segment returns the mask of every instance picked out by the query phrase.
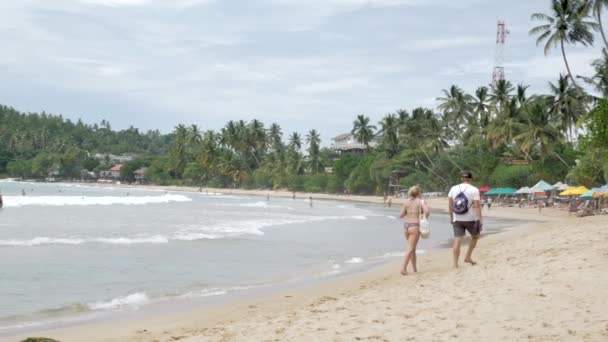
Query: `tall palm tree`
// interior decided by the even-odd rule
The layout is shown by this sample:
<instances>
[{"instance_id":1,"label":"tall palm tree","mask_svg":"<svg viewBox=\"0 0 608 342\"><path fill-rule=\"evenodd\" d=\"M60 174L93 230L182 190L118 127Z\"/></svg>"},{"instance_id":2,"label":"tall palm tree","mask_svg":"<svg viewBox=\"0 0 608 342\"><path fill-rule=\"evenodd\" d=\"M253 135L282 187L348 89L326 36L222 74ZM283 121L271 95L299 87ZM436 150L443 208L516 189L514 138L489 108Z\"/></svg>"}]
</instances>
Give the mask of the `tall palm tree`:
<instances>
[{"instance_id":1,"label":"tall palm tree","mask_svg":"<svg viewBox=\"0 0 608 342\"><path fill-rule=\"evenodd\" d=\"M502 107L506 106L509 102L512 96L512 92L515 90L511 82L506 80L500 80L491 86L491 90L489 96L489 101L492 107L497 111Z\"/></svg>"},{"instance_id":2,"label":"tall palm tree","mask_svg":"<svg viewBox=\"0 0 608 342\"><path fill-rule=\"evenodd\" d=\"M565 44L571 44L580 43L586 46L593 44L594 38L591 30L599 28L597 23L586 21L585 13L586 9L585 5L579 0L552 0L551 10L553 16L541 13L534 13L531 18L534 20L544 21L545 23L530 30L530 35L537 35L537 45L545 42L544 51L546 56L550 49L555 47L560 46L565 65L569 76L575 86L577 86L568 62L565 51Z\"/></svg>"},{"instance_id":3,"label":"tall palm tree","mask_svg":"<svg viewBox=\"0 0 608 342\"><path fill-rule=\"evenodd\" d=\"M585 82L593 86L598 93L599 93L601 97L606 98L608 97L608 49L602 49L602 57L593 61L592 64L594 70L594 74L590 77L581 77Z\"/></svg>"},{"instance_id":4,"label":"tall palm tree","mask_svg":"<svg viewBox=\"0 0 608 342\"><path fill-rule=\"evenodd\" d=\"M524 120L521 109L519 107L516 99L511 99L499 111L496 118L492 121L488 127L488 131L487 135L489 141L493 147L504 146L509 146L513 144L514 137L519 134L524 124L521 122Z\"/></svg>"},{"instance_id":5,"label":"tall palm tree","mask_svg":"<svg viewBox=\"0 0 608 342\"><path fill-rule=\"evenodd\" d=\"M471 103L473 102L473 98L456 85L452 85L448 90L443 89L444 97L436 98L440 103L438 107L443 113L447 127L457 136L462 132L462 125L470 120Z\"/></svg>"},{"instance_id":6,"label":"tall palm tree","mask_svg":"<svg viewBox=\"0 0 608 342\"><path fill-rule=\"evenodd\" d=\"M584 0L584 6L594 15L597 20L598 25L598 29L601 35L604 42L606 48L608 49L608 41L604 32L601 14L604 9L608 8L608 0Z\"/></svg>"},{"instance_id":7,"label":"tall palm tree","mask_svg":"<svg viewBox=\"0 0 608 342\"><path fill-rule=\"evenodd\" d=\"M187 149L188 135L188 128L180 123L175 129L173 134L174 138L173 143L170 154L170 158L171 162L170 169L176 179L181 179L182 176L187 163L189 162L188 157Z\"/></svg>"},{"instance_id":8,"label":"tall palm tree","mask_svg":"<svg viewBox=\"0 0 608 342\"><path fill-rule=\"evenodd\" d=\"M556 84L550 82L549 85L551 94L549 96L549 111L551 114L553 119L556 120L560 123L559 127L564 131L568 131L568 135L570 142L573 138L573 129L578 121L585 111L584 96L581 91L570 84L570 79L562 75L561 74Z\"/></svg>"},{"instance_id":9,"label":"tall palm tree","mask_svg":"<svg viewBox=\"0 0 608 342\"><path fill-rule=\"evenodd\" d=\"M369 144L373 138L376 127L370 124L370 118L363 115L358 115L356 120L353 123L353 128L351 132L354 136L357 141L365 146L368 152L370 148Z\"/></svg>"},{"instance_id":10,"label":"tall palm tree","mask_svg":"<svg viewBox=\"0 0 608 342\"><path fill-rule=\"evenodd\" d=\"M296 132L293 132L290 137L289 140L289 146L290 148L295 150L298 151L300 150L302 146L302 142L300 134Z\"/></svg>"},{"instance_id":11,"label":"tall palm tree","mask_svg":"<svg viewBox=\"0 0 608 342\"><path fill-rule=\"evenodd\" d=\"M323 168L321 161L320 150L320 144L321 142L319 133L315 129L311 129L306 136L306 141L309 145L308 152L308 163L311 174L317 174L322 172Z\"/></svg>"},{"instance_id":12,"label":"tall palm tree","mask_svg":"<svg viewBox=\"0 0 608 342\"><path fill-rule=\"evenodd\" d=\"M387 114L379 124L381 128L380 132L382 135L382 144L388 153L390 158L395 155L398 151L399 145L398 135L399 123L399 119L396 115L392 114Z\"/></svg>"},{"instance_id":13,"label":"tall palm tree","mask_svg":"<svg viewBox=\"0 0 608 342\"><path fill-rule=\"evenodd\" d=\"M528 96L527 96L526 92L530 85L526 85L522 83L518 85L516 89L516 93L515 97L519 106L522 107L526 106L529 100Z\"/></svg>"},{"instance_id":14,"label":"tall palm tree","mask_svg":"<svg viewBox=\"0 0 608 342\"><path fill-rule=\"evenodd\" d=\"M560 160L564 161L555 151L555 146L562 142L562 135L551 119L551 113L549 112L546 99L541 98L534 101L526 108L526 114L525 125L522 125L522 131L518 135L514 136L514 140L518 142L521 150L530 161L535 153L543 160L552 155L556 155Z\"/></svg>"}]
</instances>

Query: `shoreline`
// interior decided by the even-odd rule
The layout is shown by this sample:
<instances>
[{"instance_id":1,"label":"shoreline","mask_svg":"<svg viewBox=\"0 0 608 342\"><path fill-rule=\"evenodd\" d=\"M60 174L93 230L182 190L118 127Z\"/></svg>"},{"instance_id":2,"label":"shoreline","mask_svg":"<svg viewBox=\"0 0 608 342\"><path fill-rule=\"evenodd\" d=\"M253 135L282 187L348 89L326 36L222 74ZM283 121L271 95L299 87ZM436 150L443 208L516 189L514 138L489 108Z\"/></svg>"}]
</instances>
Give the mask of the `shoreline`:
<instances>
[{"instance_id":1,"label":"shoreline","mask_svg":"<svg viewBox=\"0 0 608 342\"><path fill-rule=\"evenodd\" d=\"M269 339L272 334L279 340L305 340L305 336L316 335L321 340L352 340L357 337L347 333L340 335L327 335L333 328L323 326L326 320L335 322L335 329L345 324L351 318L340 316L356 298L375 296L378 300L366 301L359 311L371 310L368 314L375 315L377 308L376 302L387 303L391 301L377 289L394 291L396 287L405 289L419 281L427 282L426 286L433 286L431 279L439 280L470 273L474 270L486 270L487 266L463 267L456 274L450 270L451 254L449 249L436 249L419 258L420 274L403 277L395 274L401 260L390 260L383 264L354 274L348 274L314 283L300 285L295 288L288 288L261 295L246 295L224 302L164 315L151 315L145 318L118 322L113 320L96 322L39 332L35 334L57 339L61 341L172 341L176 340L191 341L220 341L247 340L253 336L253 340ZM490 217L527 220L496 234L484 235L476 254L482 265L491 248L503 247L506 242L540 232L547 232L554 222L559 226L580 221L598 221L602 217L595 217L584 220L575 218L555 209L545 209L540 217L535 209L523 208L505 208L497 207L490 211L484 210L484 215ZM440 211L448 205L445 197L427 200L434 211ZM324 319L316 321L306 320L301 313L307 311L310 316L322 316L329 311L326 307L333 307L335 315L328 315ZM302 324L295 324L298 332L306 331L308 335L290 335L285 332L293 329L294 324L285 324L285 316ZM199 192L198 188L152 187L153 190ZM356 196L361 198L352 202L382 203L382 197ZM238 195L265 196L270 192L242 190L231 194ZM372 326L385 325L386 317L370 321ZM253 330L254 335L243 335L238 330L247 324L247 331ZM0 337L0 341L14 341L25 336ZM274 193L275 197L292 197L290 192ZM113 184L108 187L134 188L123 184ZM336 200L330 195L324 195L321 199ZM387 340L405 340L400 335ZM222 192L217 189L209 189L210 192ZM150 186L136 186L142 190ZM351 200L346 197L339 200ZM270 330L263 330L268 325ZM255 332L262 329L263 333ZM393 203L398 204L396 198Z\"/></svg>"}]
</instances>

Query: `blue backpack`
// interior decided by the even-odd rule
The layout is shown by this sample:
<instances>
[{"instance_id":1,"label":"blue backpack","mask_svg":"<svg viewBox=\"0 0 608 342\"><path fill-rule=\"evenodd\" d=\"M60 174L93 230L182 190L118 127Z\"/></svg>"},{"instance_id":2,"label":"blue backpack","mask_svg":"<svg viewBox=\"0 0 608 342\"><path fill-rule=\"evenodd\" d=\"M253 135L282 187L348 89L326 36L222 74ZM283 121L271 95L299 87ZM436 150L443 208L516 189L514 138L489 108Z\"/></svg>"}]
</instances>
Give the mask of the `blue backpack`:
<instances>
[{"instance_id":1,"label":"blue backpack","mask_svg":"<svg viewBox=\"0 0 608 342\"><path fill-rule=\"evenodd\" d=\"M469 211L469 201L463 190L461 190L459 185L460 194L459 192L455 197L453 201L453 212L460 215L465 214ZM464 190L466 191L466 187Z\"/></svg>"}]
</instances>

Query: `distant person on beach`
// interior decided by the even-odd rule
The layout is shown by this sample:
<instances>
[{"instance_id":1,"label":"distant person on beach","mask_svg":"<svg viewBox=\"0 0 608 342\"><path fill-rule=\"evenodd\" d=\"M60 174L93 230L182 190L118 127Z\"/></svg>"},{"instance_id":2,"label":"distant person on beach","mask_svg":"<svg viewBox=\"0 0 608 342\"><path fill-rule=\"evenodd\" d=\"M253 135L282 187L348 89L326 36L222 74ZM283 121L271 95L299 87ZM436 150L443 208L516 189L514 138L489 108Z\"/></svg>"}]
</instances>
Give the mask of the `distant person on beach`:
<instances>
[{"instance_id":1,"label":"distant person on beach","mask_svg":"<svg viewBox=\"0 0 608 342\"><path fill-rule=\"evenodd\" d=\"M313 200L312 196L309 197L309 202L311 208L313 205Z\"/></svg>"},{"instance_id":2,"label":"distant person on beach","mask_svg":"<svg viewBox=\"0 0 608 342\"><path fill-rule=\"evenodd\" d=\"M392 206L392 197L389 197L387 201L387 205L390 209Z\"/></svg>"},{"instance_id":3,"label":"distant person on beach","mask_svg":"<svg viewBox=\"0 0 608 342\"><path fill-rule=\"evenodd\" d=\"M492 199L491 197L487 197L486 202L488 210L490 210L492 205Z\"/></svg>"},{"instance_id":4,"label":"distant person on beach","mask_svg":"<svg viewBox=\"0 0 608 342\"><path fill-rule=\"evenodd\" d=\"M453 226L454 233L453 252L453 267L458 269L458 261L460 254L461 243L466 231L471 235L471 239L464 261L472 265L477 264L472 258L472 254L480 237L483 221L480 203L480 194L478 189L471 184L472 178L472 173L467 171L461 174L461 183L452 187L448 195L449 199L449 210L450 222Z\"/></svg>"},{"instance_id":5,"label":"distant person on beach","mask_svg":"<svg viewBox=\"0 0 608 342\"><path fill-rule=\"evenodd\" d=\"M429 208L421 198L422 192L420 186L412 186L408 192L408 198L403 204L399 213L400 218L405 218L404 233L408 245L401 270L401 275L407 275L407 265L411 262L413 272L417 272L416 255L416 249L420 236L420 220L421 214L426 216L428 218L430 214Z\"/></svg>"},{"instance_id":6,"label":"distant person on beach","mask_svg":"<svg viewBox=\"0 0 608 342\"><path fill-rule=\"evenodd\" d=\"M4 207L3 206L3 198L1 192L0 194L0 208Z\"/></svg>"},{"instance_id":7,"label":"distant person on beach","mask_svg":"<svg viewBox=\"0 0 608 342\"><path fill-rule=\"evenodd\" d=\"M22 196L26 196L26 194L25 189L22 189Z\"/></svg>"},{"instance_id":8,"label":"distant person on beach","mask_svg":"<svg viewBox=\"0 0 608 342\"><path fill-rule=\"evenodd\" d=\"M292 195L292 199L295 200L296 198L296 192L293 192Z\"/></svg>"}]
</instances>

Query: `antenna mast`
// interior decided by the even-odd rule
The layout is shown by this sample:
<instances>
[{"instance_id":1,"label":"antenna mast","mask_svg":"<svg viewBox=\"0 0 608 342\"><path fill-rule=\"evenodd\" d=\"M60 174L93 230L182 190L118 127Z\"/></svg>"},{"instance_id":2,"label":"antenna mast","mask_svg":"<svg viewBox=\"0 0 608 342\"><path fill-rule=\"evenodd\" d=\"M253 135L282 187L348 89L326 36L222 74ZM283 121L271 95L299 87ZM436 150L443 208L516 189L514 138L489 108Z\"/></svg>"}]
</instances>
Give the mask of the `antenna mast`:
<instances>
[{"instance_id":1,"label":"antenna mast","mask_svg":"<svg viewBox=\"0 0 608 342\"><path fill-rule=\"evenodd\" d=\"M495 61L495 65L493 70L492 83L494 85L499 81L505 79L504 60L504 52L506 37L510 32L506 28L506 24L504 20L497 20L497 33L496 44Z\"/></svg>"}]
</instances>

